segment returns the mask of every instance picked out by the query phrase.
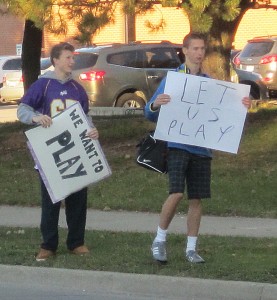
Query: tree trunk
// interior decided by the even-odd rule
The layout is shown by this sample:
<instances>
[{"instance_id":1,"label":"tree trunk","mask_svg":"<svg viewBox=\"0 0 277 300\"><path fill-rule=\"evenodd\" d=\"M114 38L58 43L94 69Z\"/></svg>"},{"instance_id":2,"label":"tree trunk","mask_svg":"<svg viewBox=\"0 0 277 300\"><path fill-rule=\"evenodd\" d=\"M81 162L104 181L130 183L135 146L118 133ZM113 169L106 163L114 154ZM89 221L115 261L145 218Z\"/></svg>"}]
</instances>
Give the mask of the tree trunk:
<instances>
[{"instance_id":1,"label":"tree trunk","mask_svg":"<svg viewBox=\"0 0 277 300\"><path fill-rule=\"evenodd\" d=\"M136 18L135 14L126 14L126 25L125 23L126 29L126 42L129 43L135 41L136 41Z\"/></svg>"},{"instance_id":2,"label":"tree trunk","mask_svg":"<svg viewBox=\"0 0 277 300\"><path fill-rule=\"evenodd\" d=\"M42 43L42 30L36 27L34 23L30 20L25 20L25 26L23 39L22 52L22 72L24 80L24 90L27 91L27 90L33 82L37 80L40 73L40 62Z\"/></svg>"},{"instance_id":3,"label":"tree trunk","mask_svg":"<svg viewBox=\"0 0 277 300\"><path fill-rule=\"evenodd\" d=\"M220 18L214 18L212 26L209 33L209 47L207 53L206 59L204 64L209 74L214 78L222 80L230 80L230 57L232 46L237 29L240 22L242 18L245 13L246 9L242 9L238 17L230 22L224 21ZM222 30L218 30L219 27Z\"/></svg>"}]
</instances>

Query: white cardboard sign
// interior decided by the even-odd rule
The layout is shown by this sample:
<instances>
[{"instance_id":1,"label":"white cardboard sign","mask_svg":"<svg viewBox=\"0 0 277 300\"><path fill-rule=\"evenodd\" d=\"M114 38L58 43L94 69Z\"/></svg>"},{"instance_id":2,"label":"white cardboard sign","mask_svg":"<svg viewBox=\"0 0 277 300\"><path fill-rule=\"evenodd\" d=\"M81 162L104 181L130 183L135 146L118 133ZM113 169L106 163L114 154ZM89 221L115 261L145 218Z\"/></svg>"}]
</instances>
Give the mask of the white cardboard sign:
<instances>
[{"instance_id":1,"label":"white cardboard sign","mask_svg":"<svg viewBox=\"0 0 277 300\"><path fill-rule=\"evenodd\" d=\"M28 146L36 163L53 203L60 201L69 195L93 183L95 183L111 175L111 171L102 150L98 140L93 140L86 136L86 132L90 127L86 115L78 102L53 118L53 124L47 128L40 126L31 129L25 132L28 139Z\"/></svg>"},{"instance_id":2,"label":"white cardboard sign","mask_svg":"<svg viewBox=\"0 0 277 300\"><path fill-rule=\"evenodd\" d=\"M243 96L249 96L250 86L246 85L212 79L178 72L168 71L164 93L171 95L171 102L161 107L154 137L161 140L204 147L233 153L237 153L244 125L247 109L242 103Z\"/></svg>"}]
</instances>

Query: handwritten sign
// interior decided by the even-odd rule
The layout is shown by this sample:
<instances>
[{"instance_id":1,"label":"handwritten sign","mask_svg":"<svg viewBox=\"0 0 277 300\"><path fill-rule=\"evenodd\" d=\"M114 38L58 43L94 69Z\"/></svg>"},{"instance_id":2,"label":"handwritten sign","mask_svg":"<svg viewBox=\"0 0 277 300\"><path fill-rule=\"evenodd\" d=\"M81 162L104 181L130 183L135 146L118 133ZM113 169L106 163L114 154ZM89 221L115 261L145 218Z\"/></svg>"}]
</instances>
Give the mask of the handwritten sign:
<instances>
[{"instance_id":1,"label":"handwritten sign","mask_svg":"<svg viewBox=\"0 0 277 300\"><path fill-rule=\"evenodd\" d=\"M223 81L171 71L167 74L165 89L164 93L171 95L171 102L161 107L154 137L157 139L173 142L204 147L233 153L237 153L245 120L247 110L242 103L242 98L249 95L250 90L250 86Z\"/></svg>"},{"instance_id":2,"label":"handwritten sign","mask_svg":"<svg viewBox=\"0 0 277 300\"><path fill-rule=\"evenodd\" d=\"M87 119L79 103L75 103L57 116L53 118L53 124L48 128L44 128L40 126L31 129L25 132L28 139L28 146L38 167L38 169L48 191L53 203L60 201L69 195L93 183L95 183L111 175L111 171L103 153L100 145L97 140L93 140L85 135L90 127Z\"/></svg>"}]
</instances>

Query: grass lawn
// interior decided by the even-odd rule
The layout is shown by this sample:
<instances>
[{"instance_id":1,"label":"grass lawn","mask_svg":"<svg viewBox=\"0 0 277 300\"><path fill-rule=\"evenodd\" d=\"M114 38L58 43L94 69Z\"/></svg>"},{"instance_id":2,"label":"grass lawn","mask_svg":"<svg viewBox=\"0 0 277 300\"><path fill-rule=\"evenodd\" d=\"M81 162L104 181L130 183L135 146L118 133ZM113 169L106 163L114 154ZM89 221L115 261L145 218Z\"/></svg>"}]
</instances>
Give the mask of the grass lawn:
<instances>
[{"instance_id":1,"label":"grass lawn","mask_svg":"<svg viewBox=\"0 0 277 300\"><path fill-rule=\"evenodd\" d=\"M277 194L276 184L277 180L277 158L276 154L277 142L277 109L263 110L248 115L238 155L214 151L212 178L212 199L204 202L204 214L209 215L277 218L277 208L276 204ZM153 124L140 117L131 118L98 118L93 121L100 131L100 143L113 172L112 176L89 188L89 207L102 210L103 209L141 211L159 212L162 204L167 195L167 176L144 169L135 163L136 144L148 130L153 128ZM39 188L37 174L33 168L33 161L26 147L26 139L23 132L28 127L17 122L8 124L0 124L0 166L1 170L0 177L0 204L34 206L38 206L40 202ZM179 212L186 212L187 201L183 201L179 208Z\"/></svg>"},{"instance_id":2,"label":"grass lawn","mask_svg":"<svg viewBox=\"0 0 277 300\"><path fill-rule=\"evenodd\" d=\"M65 246L66 232L65 228L60 230L60 247L55 257L43 262L36 262L34 258L37 250L40 237L39 229L6 228L0 226L0 264L22 265L29 266L40 266L60 268L93 270L130 273L151 274L212 279L277 283L277 270L276 259L277 239L264 239L232 237L201 236L199 250L206 260L205 264L194 265L186 261L183 254L184 236L172 234L168 236L168 263L164 266L153 261L150 251L150 247L153 236L149 233L126 233L95 231L86 231L86 242L92 251L88 256L79 257L69 254Z\"/></svg>"}]
</instances>

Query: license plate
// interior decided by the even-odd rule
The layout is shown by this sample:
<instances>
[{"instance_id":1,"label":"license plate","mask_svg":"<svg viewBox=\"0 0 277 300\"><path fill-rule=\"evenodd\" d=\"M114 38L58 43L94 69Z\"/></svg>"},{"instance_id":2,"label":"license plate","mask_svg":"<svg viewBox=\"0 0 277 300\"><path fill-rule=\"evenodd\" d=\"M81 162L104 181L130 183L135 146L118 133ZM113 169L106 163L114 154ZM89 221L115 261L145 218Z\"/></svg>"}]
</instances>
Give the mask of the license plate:
<instances>
[{"instance_id":1,"label":"license plate","mask_svg":"<svg viewBox=\"0 0 277 300\"><path fill-rule=\"evenodd\" d=\"M7 86L14 87L16 86L16 82L8 81L7 82Z\"/></svg>"},{"instance_id":2,"label":"license plate","mask_svg":"<svg viewBox=\"0 0 277 300\"><path fill-rule=\"evenodd\" d=\"M247 65L249 66L246 66L246 71L251 72L255 71L254 70L254 66L251 65Z\"/></svg>"}]
</instances>

